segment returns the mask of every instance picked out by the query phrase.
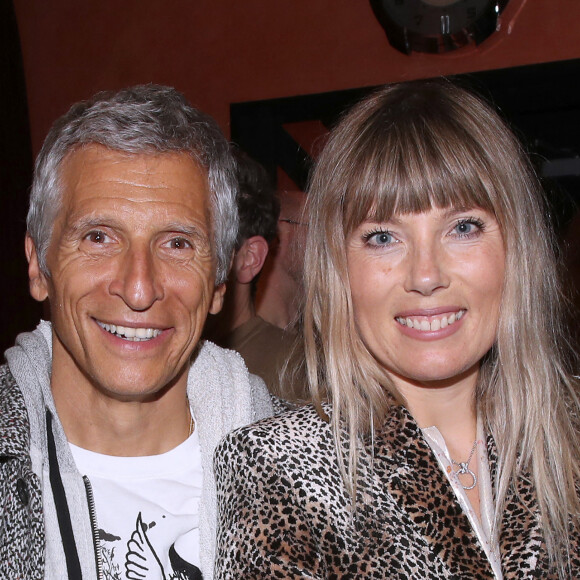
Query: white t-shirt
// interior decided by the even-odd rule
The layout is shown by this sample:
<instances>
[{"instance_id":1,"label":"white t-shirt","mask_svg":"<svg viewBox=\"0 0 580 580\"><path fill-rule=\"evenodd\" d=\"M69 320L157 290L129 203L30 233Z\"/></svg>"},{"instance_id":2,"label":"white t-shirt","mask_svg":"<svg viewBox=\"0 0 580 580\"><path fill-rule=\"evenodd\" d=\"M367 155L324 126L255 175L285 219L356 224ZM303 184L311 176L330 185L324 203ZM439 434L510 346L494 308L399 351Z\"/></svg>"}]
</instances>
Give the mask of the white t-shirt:
<instances>
[{"instance_id":1,"label":"white t-shirt","mask_svg":"<svg viewBox=\"0 0 580 580\"><path fill-rule=\"evenodd\" d=\"M202 483L201 455L198 436L196 430L187 440L169 452L160 455L140 457L118 457L99 454L69 444L79 472L89 478L93 491L101 549L104 577L116 580L143 578L150 580L189 580L201 578L199 554L199 505Z\"/></svg>"}]
</instances>

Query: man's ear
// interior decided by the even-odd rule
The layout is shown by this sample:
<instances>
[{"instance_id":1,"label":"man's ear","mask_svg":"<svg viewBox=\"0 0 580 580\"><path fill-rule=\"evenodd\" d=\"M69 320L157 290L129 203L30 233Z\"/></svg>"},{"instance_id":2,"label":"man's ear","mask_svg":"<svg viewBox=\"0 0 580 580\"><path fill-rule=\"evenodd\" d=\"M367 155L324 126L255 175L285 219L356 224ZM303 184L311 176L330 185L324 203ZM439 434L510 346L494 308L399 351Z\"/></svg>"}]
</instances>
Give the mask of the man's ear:
<instances>
[{"instance_id":1,"label":"man's ear","mask_svg":"<svg viewBox=\"0 0 580 580\"><path fill-rule=\"evenodd\" d=\"M26 233L25 242L25 251L28 262L29 288L30 293L33 298L40 302L44 301L48 296L48 287L46 275L41 270L39 264L37 251L34 243L31 237Z\"/></svg>"},{"instance_id":2,"label":"man's ear","mask_svg":"<svg viewBox=\"0 0 580 580\"><path fill-rule=\"evenodd\" d=\"M236 253L234 260L233 271L235 274L237 282L243 284L249 284L258 274L261 271L268 253L268 242L261 236L254 236L245 240L242 245Z\"/></svg>"},{"instance_id":3,"label":"man's ear","mask_svg":"<svg viewBox=\"0 0 580 580\"><path fill-rule=\"evenodd\" d=\"M223 306L225 292L226 290L226 283L222 283L214 288L214 290L208 313L213 314L218 314L221 310Z\"/></svg>"}]
</instances>

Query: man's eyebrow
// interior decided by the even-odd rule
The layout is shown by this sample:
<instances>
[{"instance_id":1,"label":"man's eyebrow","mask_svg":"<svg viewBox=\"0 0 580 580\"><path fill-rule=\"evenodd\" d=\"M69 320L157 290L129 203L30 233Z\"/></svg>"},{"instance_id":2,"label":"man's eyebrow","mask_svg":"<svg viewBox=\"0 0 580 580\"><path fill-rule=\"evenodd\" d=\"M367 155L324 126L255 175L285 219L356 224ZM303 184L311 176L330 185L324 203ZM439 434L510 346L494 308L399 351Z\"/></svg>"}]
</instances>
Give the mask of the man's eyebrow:
<instances>
[{"instance_id":1,"label":"man's eyebrow","mask_svg":"<svg viewBox=\"0 0 580 580\"><path fill-rule=\"evenodd\" d=\"M169 222L162 227L162 231L181 233L193 237L204 238L209 235L207 231L203 228L200 228L195 225L191 224L187 224L182 222Z\"/></svg>"},{"instance_id":2,"label":"man's eyebrow","mask_svg":"<svg viewBox=\"0 0 580 580\"><path fill-rule=\"evenodd\" d=\"M118 228L121 224L114 217L110 216L95 215L83 216L75 219L73 214L72 220L69 220L68 228L72 231L76 231L93 228L104 227Z\"/></svg>"},{"instance_id":3,"label":"man's eyebrow","mask_svg":"<svg viewBox=\"0 0 580 580\"><path fill-rule=\"evenodd\" d=\"M83 216L76 219L72 218L69 222L69 229L72 231L78 231L92 228L105 227L115 229L125 229L126 225L111 215L95 215L91 216ZM159 230L169 232L177 232L194 237L203 237L208 235L204 229L193 224L176 221L172 221L161 225Z\"/></svg>"}]
</instances>

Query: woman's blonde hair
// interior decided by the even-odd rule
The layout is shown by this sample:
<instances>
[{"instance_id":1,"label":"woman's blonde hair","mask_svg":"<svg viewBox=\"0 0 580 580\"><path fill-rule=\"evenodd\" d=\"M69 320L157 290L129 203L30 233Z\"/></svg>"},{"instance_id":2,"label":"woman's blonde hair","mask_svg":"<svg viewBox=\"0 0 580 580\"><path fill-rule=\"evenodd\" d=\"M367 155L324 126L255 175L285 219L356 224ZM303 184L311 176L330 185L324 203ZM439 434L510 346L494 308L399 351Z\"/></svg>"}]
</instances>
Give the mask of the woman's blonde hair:
<instances>
[{"instance_id":1,"label":"woman's blonde hair","mask_svg":"<svg viewBox=\"0 0 580 580\"><path fill-rule=\"evenodd\" d=\"M570 361L561 312L562 296L558 279L553 237L546 221L547 211L538 181L518 140L490 106L469 92L445 80L404 83L383 88L353 108L331 133L312 176L308 199L309 230L305 258L306 299L304 313L304 340L307 376L315 404L322 415L321 401L330 400L337 449L341 430L350 437L348 458L339 453L343 475L352 493L355 488L359 447L356 443L384 418L391 405L404 402L384 371L365 346L356 328L345 252L348 237L366 218L384 222L396 213L416 213L435 207L483 208L495 216L501 228L506 254L506 271L496 343L482 361L476 393L478 411L498 450L495 517L498 527L508 491L521 472L530 472L535 486L548 551L552 561L564 575L571 516L577 525L580 508L576 485L580 478L577 385L569 371Z\"/></svg>"}]
</instances>

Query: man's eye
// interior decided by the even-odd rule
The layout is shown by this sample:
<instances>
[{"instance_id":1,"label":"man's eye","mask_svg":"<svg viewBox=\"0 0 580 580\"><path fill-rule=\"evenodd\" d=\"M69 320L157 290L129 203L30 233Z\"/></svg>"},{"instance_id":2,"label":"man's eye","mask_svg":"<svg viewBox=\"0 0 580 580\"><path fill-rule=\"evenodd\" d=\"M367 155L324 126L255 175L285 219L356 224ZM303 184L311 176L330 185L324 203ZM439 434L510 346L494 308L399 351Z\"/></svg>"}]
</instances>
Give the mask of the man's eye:
<instances>
[{"instance_id":1,"label":"man's eye","mask_svg":"<svg viewBox=\"0 0 580 580\"><path fill-rule=\"evenodd\" d=\"M183 249L187 249L192 248L192 244L186 239L182 237L176 237L178 238L174 238L169 241L169 247L172 249L176 249L178 250Z\"/></svg>"},{"instance_id":2,"label":"man's eye","mask_svg":"<svg viewBox=\"0 0 580 580\"><path fill-rule=\"evenodd\" d=\"M107 243L108 237L104 232L100 231L93 231L88 233L84 238L92 243L99 244Z\"/></svg>"}]
</instances>

